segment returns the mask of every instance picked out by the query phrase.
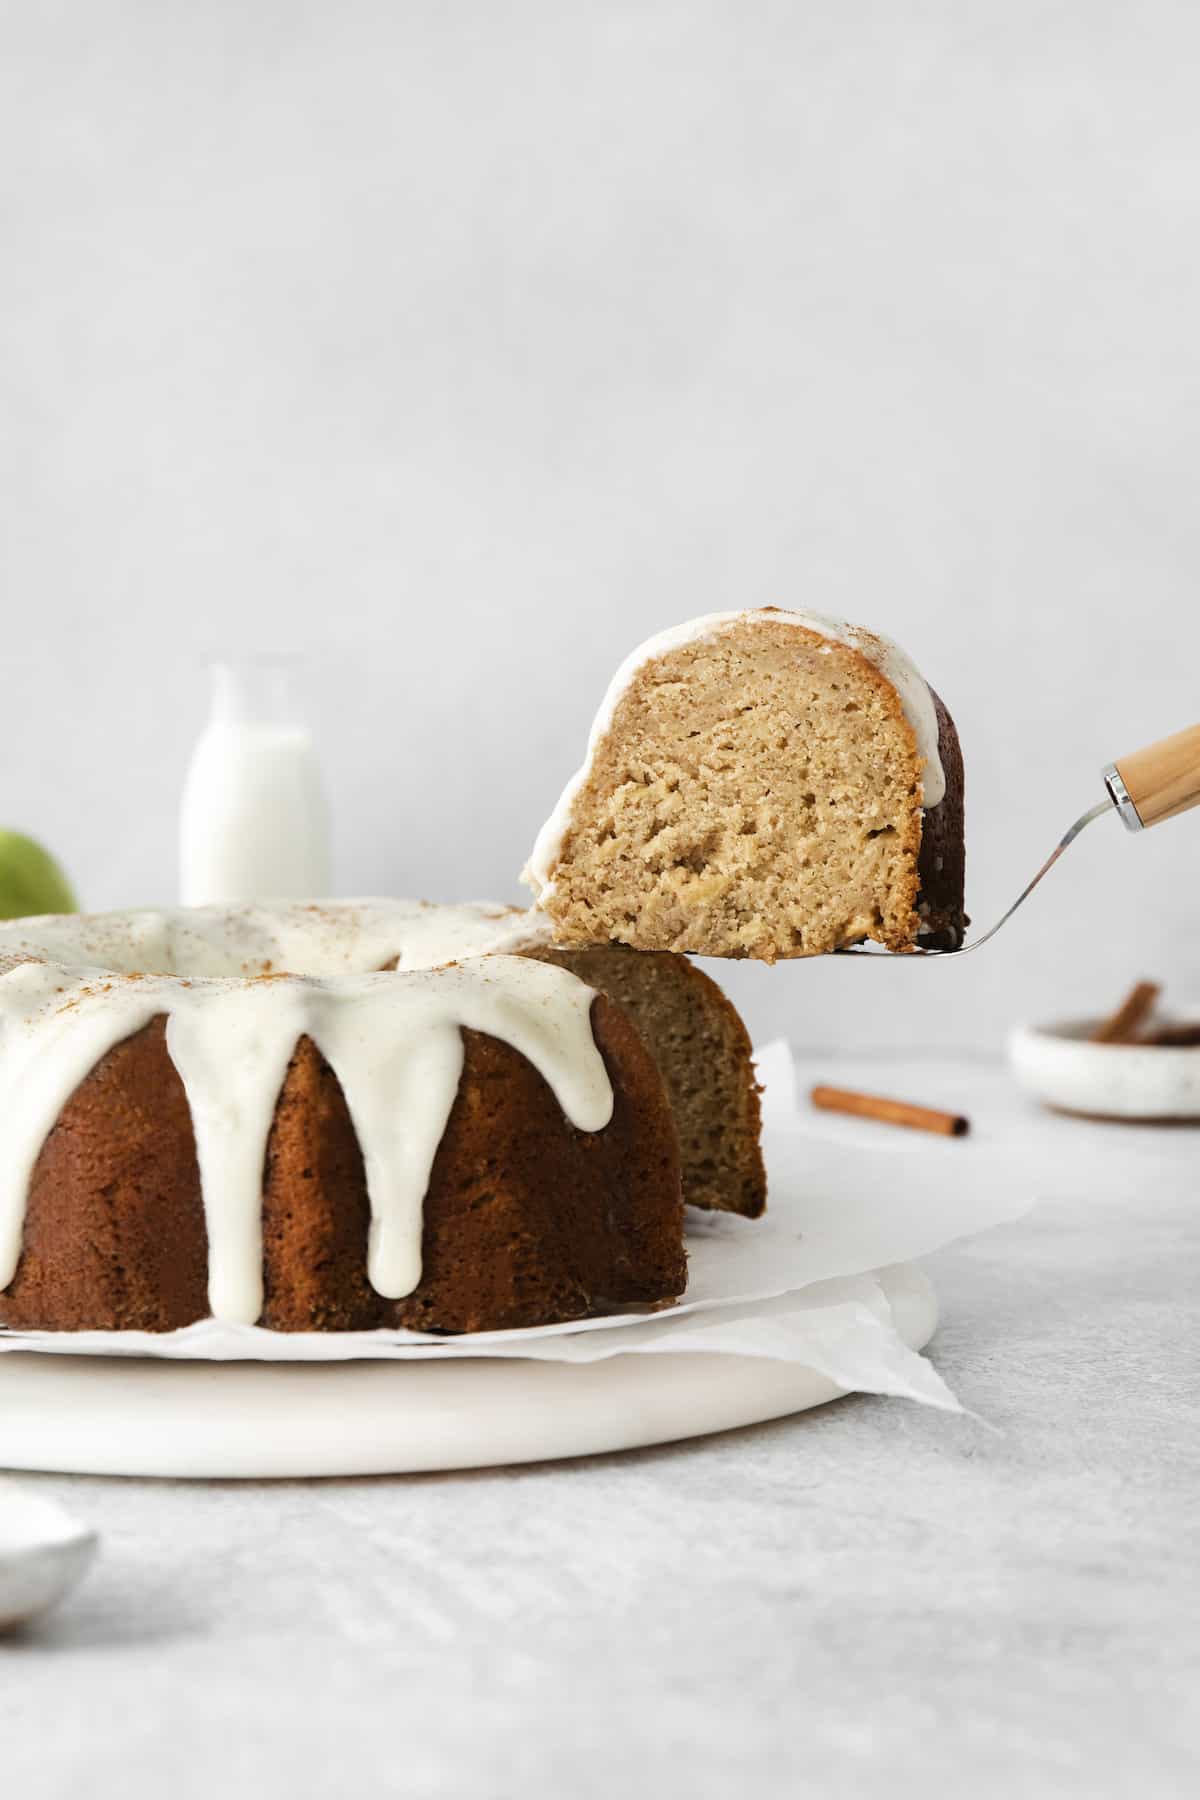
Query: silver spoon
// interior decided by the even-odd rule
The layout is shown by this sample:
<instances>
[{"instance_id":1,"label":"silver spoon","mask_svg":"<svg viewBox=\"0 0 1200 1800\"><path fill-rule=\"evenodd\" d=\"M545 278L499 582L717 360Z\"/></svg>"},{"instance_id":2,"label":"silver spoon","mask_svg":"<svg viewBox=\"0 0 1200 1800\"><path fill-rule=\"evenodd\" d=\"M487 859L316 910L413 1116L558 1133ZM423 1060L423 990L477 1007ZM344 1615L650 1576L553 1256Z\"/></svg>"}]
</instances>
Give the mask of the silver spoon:
<instances>
[{"instance_id":1,"label":"silver spoon","mask_svg":"<svg viewBox=\"0 0 1200 1800\"><path fill-rule=\"evenodd\" d=\"M1092 821L1115 810L1129 831L1136 832L1200 805L1200 725L1196 725L1122 758L1102 771L1107 795L1076 820L1035 875L998 921L974 941L943 949L916 949L908 954L943 957L966 954L983 946L1008 922L1076 838ZM875 943L848 946L835 954L894 958L894 953Z\"/></svg>"},{"instance_id":2,"label":"silver spoon","mask_svg":"<svg viewBox=\"0 0 1200 1800\"><path fill-rule=\"evenodd\" d=\"M99 1543L97 1534L80 1525L58 1504L12 1483L3 1481L0 1485L0 1633L27 1622L59 1602L83 1577L94 1557Z\"/></svg>"}]
</instances>

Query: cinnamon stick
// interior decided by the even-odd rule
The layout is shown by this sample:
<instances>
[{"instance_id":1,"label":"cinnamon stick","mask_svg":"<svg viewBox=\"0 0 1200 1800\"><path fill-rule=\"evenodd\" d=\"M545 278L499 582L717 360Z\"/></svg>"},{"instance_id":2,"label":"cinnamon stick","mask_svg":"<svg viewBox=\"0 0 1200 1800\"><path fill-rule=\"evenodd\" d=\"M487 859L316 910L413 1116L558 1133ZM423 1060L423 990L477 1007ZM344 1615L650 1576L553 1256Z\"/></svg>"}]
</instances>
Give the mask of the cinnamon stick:
<instances>
[{"instance_id":1,"label":"cinnamon stick","mask_svg":"<svg viewBox=\"0 0 1200 1800\"><path fill-rule=\"evenodd\" d=\"M1129 1044L1137 1041L1141 1028L1151 1013L1161 991L1160 984L1140 980L1128 994L1117 1010L1095 1027L1090 1034L1089 1041L1102 1044Z\"/></svg>"},{"instance_id":2,"label":"cinnamon stick","mask_svg":"<svg viewBox=\"0 0 1200 1800\"><path fill-rule=\"evenodd\" d=\"M811 1090L811 1100L814 1107L941 1135L962 1136L969 1131L969 1120L963 1115L925 1107L899 1100L819 1084Z\"/></svg>"},{"instance_id":3,"label":"cinnamon stick","mask_svg":"<svg viewBox=\"0 0 1200 1800\"><path fill-rule=\"evenodd\" d=\"M1200 1023L1163 1026L1139 1040L1143 1045L1165 1047L1200 1047Z\"/></svg>"}]
</instances>

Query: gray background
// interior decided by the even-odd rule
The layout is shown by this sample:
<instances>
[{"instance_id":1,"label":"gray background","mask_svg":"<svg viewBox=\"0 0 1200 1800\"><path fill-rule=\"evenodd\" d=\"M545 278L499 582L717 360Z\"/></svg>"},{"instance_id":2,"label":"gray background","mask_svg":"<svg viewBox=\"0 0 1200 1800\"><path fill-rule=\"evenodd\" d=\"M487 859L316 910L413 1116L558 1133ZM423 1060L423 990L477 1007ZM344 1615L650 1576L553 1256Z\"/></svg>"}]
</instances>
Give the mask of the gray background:
<instances>
[{"instance_id":1,"label":"gray background","mask_svg":"<svg viewBox=\"0 0 1200 1800\"><path fill-rule=\"evenodd\" d=\"M335 806L339 890L516 897L515 870L571 766L611 666L648 631L706 609L773 602L844 612L899 637L952 705L968 751L972 911L986 923L1093 795L1105 760L1198 716L1200 516L1195 504L1200 228L1199 16L1191 5L971 4L504 3L44 2L0 5L0 588L4 605L3 818L49 840L95 907L173 898L176 801L213 651L288 646L310 659L309 701ZM976 960L936 967L795 966L730 975L759 1035L782 1028L811 1045L992 1045L1012 1017L1103 1005L1141 971L1200 993L1195 905L1200 836L1186 819L1135 842L1112 819L1083 841L1026 921Z\"/></svg>"}]
</instances>

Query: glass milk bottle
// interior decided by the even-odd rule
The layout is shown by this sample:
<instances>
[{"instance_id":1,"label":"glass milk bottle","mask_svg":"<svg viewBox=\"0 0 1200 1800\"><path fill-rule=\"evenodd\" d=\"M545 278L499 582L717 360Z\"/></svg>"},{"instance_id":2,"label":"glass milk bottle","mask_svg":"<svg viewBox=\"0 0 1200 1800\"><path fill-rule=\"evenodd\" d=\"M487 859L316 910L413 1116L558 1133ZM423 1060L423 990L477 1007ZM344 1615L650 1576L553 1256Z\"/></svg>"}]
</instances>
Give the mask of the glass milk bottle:
<instances>
[{"instance_id":1,"label":"glass milk bottle","mask_svg":"<svg viewBox=\"0 0 1200 1800\"><path fill-rule=\"evenodd\" d=\"M187 905L327 896L331 886L328 817L320 773L310 732L297 713L292 692L291 667L286 661L264 660L225 661L212 665L212 710L191 757L184 788L180 826L181 900Z\"/></svg>"}]
</instances>

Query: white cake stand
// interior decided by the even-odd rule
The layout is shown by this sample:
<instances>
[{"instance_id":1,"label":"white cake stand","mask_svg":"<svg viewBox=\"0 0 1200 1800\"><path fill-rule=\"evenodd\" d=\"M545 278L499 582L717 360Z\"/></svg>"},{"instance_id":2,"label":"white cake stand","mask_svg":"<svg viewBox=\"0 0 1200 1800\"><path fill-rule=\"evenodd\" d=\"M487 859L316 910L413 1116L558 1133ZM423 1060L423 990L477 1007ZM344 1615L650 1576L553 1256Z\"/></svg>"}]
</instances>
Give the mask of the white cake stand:
<instances>
[{"instance_id":1,"label":"white cake stand","mask_svg":"<svg viewBox=\"0 0 1200 1800\"><path fill-rule=\"evenodd\" d=\"M785 1416L838 1398L843 1390L813 1369L757 1357L688 1353L626 1354L587 1364L484 1359L313 1364L213 1363L13 1353L0 1354L0 1468L136 1476L263 1479L434 1471L554 1459L670 1442ZM901 1336L915 1350L926 1345L937 1324L937 1303L927 1278L910 1264L880 1274Z\"/></svg>"}]
</instances>

